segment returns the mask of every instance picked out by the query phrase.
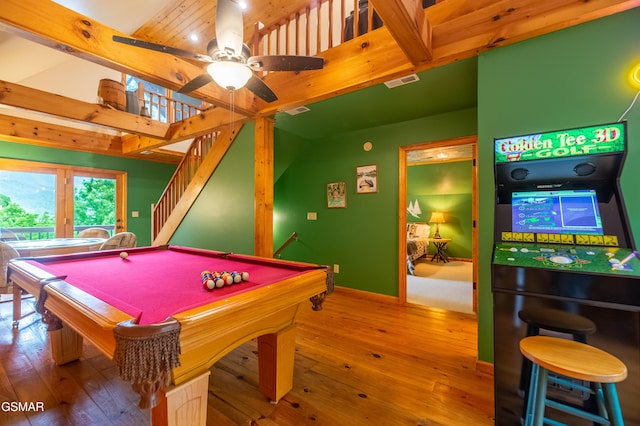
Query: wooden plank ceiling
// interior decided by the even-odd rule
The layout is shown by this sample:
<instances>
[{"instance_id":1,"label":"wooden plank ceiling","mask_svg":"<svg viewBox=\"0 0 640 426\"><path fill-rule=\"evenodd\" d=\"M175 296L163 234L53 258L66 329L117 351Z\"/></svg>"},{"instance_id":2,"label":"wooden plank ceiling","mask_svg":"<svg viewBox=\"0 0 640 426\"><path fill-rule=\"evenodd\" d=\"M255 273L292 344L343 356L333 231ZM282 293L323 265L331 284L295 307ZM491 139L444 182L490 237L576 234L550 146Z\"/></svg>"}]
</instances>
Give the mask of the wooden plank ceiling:
<instances>
[{"instance_id":1,"label":"wooden plank ceiling","mask_svg":"<svg viewBox=\"0 0 640 426\"><path fill-rule=\"evenodd\" d=\"M639 6L640 0L443 0L423 10L419 0L369 0L386 25L379 29L320 53L325 60L324 70L297 73L289 72L270 73L263 78L278 96L278 102L266 103L246 90L236 92L234 120L247 120L347 93L391 79L470 57L486 50L496 48ZM0 80L0 103L112 129L126 133L123 137L34 121L0 114L0 139L158 161L177 162L178 158L160 148L176 141L199 135L229 123L229 93L212 83L191 94L215 106L198 117L171 125L161 124L142 117L59 96ZM112 36L124 34L54 3L37 0L4 0L0 12L0 29L67 53L175 90L203 72L201 65L153 51L138 49L112 42ZM216 0L173 0L131 35L136 38L193 51L188 37L192 31L200 32L202 39L214 39ZM314 8L319 0L253 0L244 15L246 40L254 36L256 21L268 26L284 21L307 7ZM155 153L140 157L143 150Z\"/></svg>"}]
</instances>

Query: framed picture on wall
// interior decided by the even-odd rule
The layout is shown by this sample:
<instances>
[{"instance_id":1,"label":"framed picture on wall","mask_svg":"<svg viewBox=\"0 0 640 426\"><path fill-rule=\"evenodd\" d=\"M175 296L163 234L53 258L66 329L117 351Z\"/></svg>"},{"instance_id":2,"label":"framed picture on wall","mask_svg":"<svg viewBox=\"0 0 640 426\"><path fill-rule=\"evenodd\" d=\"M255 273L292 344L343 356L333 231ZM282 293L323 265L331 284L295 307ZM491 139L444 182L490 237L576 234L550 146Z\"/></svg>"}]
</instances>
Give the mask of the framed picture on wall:
<instances>
[{"instance_id":1,"label":"framed picture on wall","mask_svg":"<svg viewBox=\"0 0 640 426\"><path fill-rule=\"evenodd\" d=\"M378 192L378 185L377 180L378 178L377 165L368 165L364 166L358 166L356 169L356 193L359 194L370 193L374 193Z\"/></svg>"},{"instance_id":2,"label":"framed picture on wall","mask_svg":"<svg viewBox=\"0 0 640 426\"><path fill-rule=\"evenodd\" d=\"M339 182L332 182L327 184L327 208L346 208L346 182L341 181Z\"/></svg>"}]
</instances>

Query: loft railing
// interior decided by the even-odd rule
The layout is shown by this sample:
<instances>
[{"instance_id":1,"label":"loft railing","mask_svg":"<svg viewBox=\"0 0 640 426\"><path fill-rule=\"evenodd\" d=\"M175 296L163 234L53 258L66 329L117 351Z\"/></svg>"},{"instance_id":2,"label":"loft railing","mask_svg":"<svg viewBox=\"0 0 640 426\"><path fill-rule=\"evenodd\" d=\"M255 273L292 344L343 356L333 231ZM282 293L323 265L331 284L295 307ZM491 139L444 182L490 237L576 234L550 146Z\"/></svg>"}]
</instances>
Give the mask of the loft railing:
<instances>
[{"instance_id":1,"label":"loft railing","mask_svg":"<svg viewBox=\"0 0 640 426\"><path fill-rule=\"evenodd\" d=\"M156 237L166 222L178 202L196 173L198 168L213 146L220 132L217 131L195 138L173 175L158 202L153 206L152 217L152 241Z\"/></svg>"},{"instance_id":2,"label":"loft railing","mask_svg":"<svg viewBox=\"0 0 640 426\"><path fill-rule=\"evenodd\" d=\"M292 15L284 18L274 25L260 29L256 29L253 42L254 51L267 55L314 55L336 46L356 36L364 34L371 28L375 29L381 26L382 22L368 2L361 0L320 0L313 3L318 6L303 8ZM352 13L357 9L359 13Z\"/></svg>"},{"instance_id":3,"label":"loft railing","mask_svg":"<svg viewBox=\"0 0 640 426\"><path fill-rule=\"evenodd\" d=\"M171 98L152 91L146 90L143 82L139 82L137 95L139 100L140 108L140 114L149 117L154 120L170 124L181 121L200 113L209 107L205 102L199 107L180 101Z\"/></svg>"}]
</instances>

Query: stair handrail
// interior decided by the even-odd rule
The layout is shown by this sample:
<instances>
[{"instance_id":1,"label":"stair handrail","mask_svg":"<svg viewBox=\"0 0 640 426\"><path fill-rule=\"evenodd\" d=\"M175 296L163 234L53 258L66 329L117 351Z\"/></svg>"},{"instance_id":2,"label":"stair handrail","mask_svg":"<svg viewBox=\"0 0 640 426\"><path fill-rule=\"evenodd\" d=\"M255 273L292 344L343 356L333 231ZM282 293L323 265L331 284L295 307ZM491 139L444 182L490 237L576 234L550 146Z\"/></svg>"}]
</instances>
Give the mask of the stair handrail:
<instances>
[{"instance_id":1,"label":"stair handrail","mask_svg":"<svg viewBox=\"0 0 640 426\"><path fill-rule=\"evenodd\" d=\"M280 255L280 254L284 249L286 247L292 242L297 239L298 235L297 232L294 231L282 245L274 252L273 256L274 258Z\"/></svg>"}]
</instances>

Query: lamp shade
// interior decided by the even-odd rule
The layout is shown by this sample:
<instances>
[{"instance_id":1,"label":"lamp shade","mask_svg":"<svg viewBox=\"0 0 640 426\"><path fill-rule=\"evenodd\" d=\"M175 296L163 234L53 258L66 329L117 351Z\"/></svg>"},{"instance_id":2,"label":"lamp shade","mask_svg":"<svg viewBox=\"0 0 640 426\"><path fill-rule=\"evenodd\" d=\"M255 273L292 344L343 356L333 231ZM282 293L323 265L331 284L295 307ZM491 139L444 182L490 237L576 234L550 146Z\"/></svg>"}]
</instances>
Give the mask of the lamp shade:
<instances>
[{"instance_id":1,"label":"lamp shade","mask_svg":"<svg viewBox=\"0 0 640 426\"><path fill-rule=\"evenodd\" d=\"M429 222L434 223L445 223L444 216L442 212L432 212Z\"/></svg>"},{"instance_id":2,"label":"lamp shade","mask_svg":"<svg viewBox=\"0 0 640 426\"><path fill-rule=\"evenodd\" d=\"M228 90L233 91L243 87L251 77L252 73L251 69L242 63L231 61L218 61L212 63L207 66L207 71L218 85Z\"/></svg>"}]
</instances>

